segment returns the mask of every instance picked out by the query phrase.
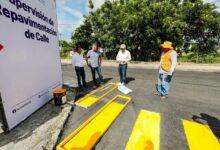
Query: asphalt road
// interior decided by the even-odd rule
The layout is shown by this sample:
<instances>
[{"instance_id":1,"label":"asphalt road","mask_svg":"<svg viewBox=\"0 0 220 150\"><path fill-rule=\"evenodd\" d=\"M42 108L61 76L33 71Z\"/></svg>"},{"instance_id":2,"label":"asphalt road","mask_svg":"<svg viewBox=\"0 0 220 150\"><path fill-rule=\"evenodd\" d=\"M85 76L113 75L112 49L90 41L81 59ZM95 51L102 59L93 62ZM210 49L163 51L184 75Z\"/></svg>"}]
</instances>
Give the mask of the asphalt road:
<instances>
[{"instance_id":1,"label":"asphalt road","mask_svg":"<svg viewBox=\"0 0 220 150\"><path fill-rule=\"evenodd\" d=\"M105 134L96 146L95 149L100 150L123 150L129 138L134 124L140 110L143 109L160 113L161 119L160 150L183 150L188 149L188 146L182 124L181 119L193 120L196 116L200 116L201 113L209 115L201 121L218 129L220 128L220 73L214 72L210 73L204 72L178 71L175 74L169 97L166 101L161 101L159 97L153 95L158 74L157 70L134 68L128 68L128 72L129 82L127 86L134 91L128 96L132 96L132 101L120 115ZM90 116L115 95L119 93L117 90L97 105L87 110L77 107L75 107L63 131L61 140L73 131ZM64 81L72 84L76 87L76 77L71 65L62 65ZM113 82L119 80L117 69L116 67L106 67L102 68L103 76ZM87 67L86 70L87 82L91 80L91 72ZM219 139L220 137L219 132L215 131L214 132Z\"/></svg>"}]
</instances>

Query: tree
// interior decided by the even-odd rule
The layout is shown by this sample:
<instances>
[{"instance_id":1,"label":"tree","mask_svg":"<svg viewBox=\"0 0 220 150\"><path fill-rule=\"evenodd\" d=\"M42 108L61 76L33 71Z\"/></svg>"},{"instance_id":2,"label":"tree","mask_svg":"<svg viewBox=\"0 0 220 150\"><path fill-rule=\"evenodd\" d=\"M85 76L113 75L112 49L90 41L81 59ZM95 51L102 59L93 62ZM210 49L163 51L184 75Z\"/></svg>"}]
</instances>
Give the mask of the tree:
<instances>
[{"instance_id":1,"label":"tree","mask_svg":"<svg viewBox=\"0 0 220 150\"><path fill-rule=\"evenodd\" d=\"M186 42L186 45L191 46L189 45L194 44L193 48L192 50L196 53L197 57L196 62L200 61L199 60L199 57L217 50L219 45L220 37L220 13L216 11L215 12L216 7L215 5L207 3L205 4L200 0L188 1L190 0L184 0L183 3L183 9L182 9L185 16L184 20L188 25L184 33Z\"/></svg>"},{"instance_id":2,"label":"tree","mask_svg":"<svg viewBox=\"0 0 220 150\"><path fill-rule=\"evenodd\" d=\"M71 50L72 50L72 44L67 42L68 41L62 40L61 41L60 39L59 44L61 48L61 49L60 53L61 57L66 57L67 56L67 52Z\"/></svg>"},{"instance_id":3,"label":"tree","mask_svg":"<svg viewBox=\"0 0 220 150\"><path fill-rule=\"evenodd\" d=\"M89 49L90 46L92 41L92 27L90 23L89 19L86 18L83 25L82 25L78 28L77 28L73 34L72 39L71 37L72 41L73 47L77 47L75 46L79 45L84 49Z\"/></svg>"},{"instance_id":4,"label":"tree","mask_svg":"<svg viewBox=\"0 0 220 150\"><path fill-rule=\"evenodd\" d=\"M93 8L94 10L94 5L92 0L89 0L89 4L88 6L92 12Z\"/></svg>"},{"instance_id":5,"label":"tree","mask_svg":"<svg viewBox=\"0 0 220 150\"><path fill-rule=\"evenodd\" d=\"M220 13L215 10L215 6L210 4L206 4L201 0L133 0L107 0L100 8L92 12L87 16L85 16L84 24L77 28L72 37L73 44L82 43L87 50L91 44L92 40L99 40L104 48L106 48L110 50L106 56L110 59L115 59L116 54L121 43L125 43L132 54L134 60L151 61L158 60L160 55L160 45L163 41L168 40L172 41L178 53L186 52L190 50L190 45L194 40L196 45L194 49L196 49L200 55L216 51L219 45L220 33Z\"/></svg>"}]
</instances>

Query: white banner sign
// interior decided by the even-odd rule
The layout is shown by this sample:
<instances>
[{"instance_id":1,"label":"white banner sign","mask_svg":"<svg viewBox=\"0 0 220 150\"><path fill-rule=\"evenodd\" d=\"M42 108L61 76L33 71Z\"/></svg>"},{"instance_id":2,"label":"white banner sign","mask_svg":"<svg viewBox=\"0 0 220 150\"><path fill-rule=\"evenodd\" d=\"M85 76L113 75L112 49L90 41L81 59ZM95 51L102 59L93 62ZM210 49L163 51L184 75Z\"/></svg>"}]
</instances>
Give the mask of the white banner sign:
<instances>
[{"instance_id":1,"label":"white banner sign","mask_svg":"<svg viewBox=\"0 0 220 150\"><path fill-rule=\"evenodd\" d=\"M58 37L56 11L56 5L54 0L0 0L0 91L8 128L10 130L46 103L52 98L52 89L54 89L62 86L62 79L61 66L59 54Z\"/></svg>"}]
</instances>

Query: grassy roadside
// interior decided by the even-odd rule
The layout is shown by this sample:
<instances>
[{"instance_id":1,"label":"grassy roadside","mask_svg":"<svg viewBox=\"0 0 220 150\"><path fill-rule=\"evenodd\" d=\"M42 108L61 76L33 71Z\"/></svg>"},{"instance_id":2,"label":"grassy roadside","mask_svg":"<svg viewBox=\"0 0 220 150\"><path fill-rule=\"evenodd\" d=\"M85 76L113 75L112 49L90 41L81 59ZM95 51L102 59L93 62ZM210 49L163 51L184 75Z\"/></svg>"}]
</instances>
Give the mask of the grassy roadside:
<instances>
[{"instance_id":1,"label":"grassy roadside","mask_svg":"<svg viewBox=\"0 0 220 150\"><path fill-rule=\"evenodd\" d=\"M220 52L215 52L217 53L206 54L208 55L199 56L198 63L199 64L220 64ZM195 53L191 52L187 53L182 53L182 55L178 57L178 62L181 63L196 63L197 57L197 55ZM71 59L71 56L69 54L63 53L59 56L61 56L61 59ZM136 61L137 63L140 61ZM107 60L106 58L105 60Z\"/></svg>"},{"instance_id":2,"label":"grassy roadside","mask_svg":"<svg viewBox=\"0 0 220 150\"><path fill-rule=\"evenodd\" d=\"M205 55L199 57L198 62L198 63L205 64L219 64L220 62L220 52L216 52L218 53L214 53ZM195 53L191 52L187 53L183 53L182 56L181 55L178 59L179 62L190 62L195 63L197 59L197 57Z\"/></svg>"}]
</instances>

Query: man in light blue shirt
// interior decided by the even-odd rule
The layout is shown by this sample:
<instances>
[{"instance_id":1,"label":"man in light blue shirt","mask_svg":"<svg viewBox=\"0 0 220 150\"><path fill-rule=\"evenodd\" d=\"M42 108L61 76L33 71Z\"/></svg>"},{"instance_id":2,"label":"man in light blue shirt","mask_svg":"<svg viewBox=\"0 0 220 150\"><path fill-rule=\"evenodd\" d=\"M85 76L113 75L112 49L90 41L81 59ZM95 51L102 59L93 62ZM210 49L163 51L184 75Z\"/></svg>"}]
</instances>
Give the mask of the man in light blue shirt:
<instances>
[{"instance_id":1,"label":"man in light blue shirt","mask_svg":"<svg viewBox=\"0 0 220 150\"><path fill-rule=\"evenodd\" d=\"M100 51L98 49L98 43L93 43L92 47L92 51L91 49L87 54L87 60L86 58L87 64L91 69L93 80L95 87L98 87L96 86L101 85L97 83L96 76L96 71L99 77L100 82L102 82L103 78L102 73L101 75L101 70L100 66L101 68L102 59Z\"/></svg>"}]
</instances>

